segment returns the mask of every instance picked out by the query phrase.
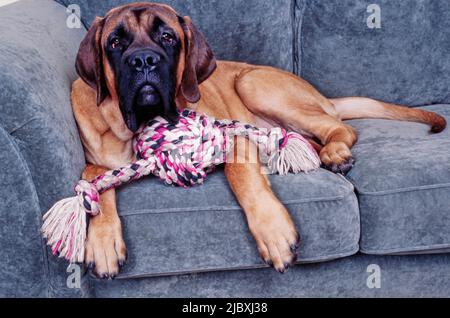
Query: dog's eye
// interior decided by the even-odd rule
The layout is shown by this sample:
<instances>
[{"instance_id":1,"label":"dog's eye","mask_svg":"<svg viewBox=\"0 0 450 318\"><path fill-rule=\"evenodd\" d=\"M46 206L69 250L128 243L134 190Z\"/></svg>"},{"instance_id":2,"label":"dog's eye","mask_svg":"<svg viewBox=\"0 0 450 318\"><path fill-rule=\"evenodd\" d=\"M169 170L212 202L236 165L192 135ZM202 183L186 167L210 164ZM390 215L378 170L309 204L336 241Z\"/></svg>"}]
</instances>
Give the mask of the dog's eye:
<instances>
[{"instance_id":1,"label":"dog's eye","mask_svg":"<svg viewBox=\"0 0 450 318\"><path fill-rule=\"evenodd\" d=\"M115 37L117 38L113 38L111 41L111 46L114 50L115 49L120 46L121 43L119 38Z\"/></svg>"},{"instance_id":2,"label":"dog's eye","mask_svg":"<svg viewBox=\"0 0 450 318\"><path fill-rule=\"evenodd\" d=\"M161 37L163 42L168 44L172 44L176 41L175 40L174 36L169 33L165 32L164 32Z\"/></svg>"}]
</instances>

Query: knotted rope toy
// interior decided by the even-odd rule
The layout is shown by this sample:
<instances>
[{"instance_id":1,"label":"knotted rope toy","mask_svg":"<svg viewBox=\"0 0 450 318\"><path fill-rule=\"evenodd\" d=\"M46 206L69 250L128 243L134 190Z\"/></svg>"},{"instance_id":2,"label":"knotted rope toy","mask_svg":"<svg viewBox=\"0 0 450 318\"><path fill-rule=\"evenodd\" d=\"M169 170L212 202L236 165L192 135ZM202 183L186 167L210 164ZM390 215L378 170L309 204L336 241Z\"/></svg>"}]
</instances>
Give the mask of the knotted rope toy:
<instances>
[{"instance_id":1,"label":"knotted rope toy","mask_svg":"<svg viewBox=\"0 0 450 318\"><path fill-rule=\"evenodd\" d=\"M53 254L64 258L72 263L83 263L87 224L86 215L95 216L101 213L99 200L100 194L124 184L152 174L158 177L170 185L179 186L186 188L203 183L207 175L215 166L225 163L234 146L234 136L245 137L256 145L261 153L268 158L266 162L271 172L280 174L308 172L318 169L320 165L320 159L311 144L299 134L279 128L269 129L261 129L235 121L219 121L205 115L199 115L193 111L185 110L180 115L178 123L173 124L160 117L151 121L137 132L133 144L133 149L136 155L137 161L125 167L109 171L90 182L82 180L75 186L75 197L62 200L54 205L43 217L44 221L42 228L43 235L52 249Z\"/></svg>"}]
</instances>

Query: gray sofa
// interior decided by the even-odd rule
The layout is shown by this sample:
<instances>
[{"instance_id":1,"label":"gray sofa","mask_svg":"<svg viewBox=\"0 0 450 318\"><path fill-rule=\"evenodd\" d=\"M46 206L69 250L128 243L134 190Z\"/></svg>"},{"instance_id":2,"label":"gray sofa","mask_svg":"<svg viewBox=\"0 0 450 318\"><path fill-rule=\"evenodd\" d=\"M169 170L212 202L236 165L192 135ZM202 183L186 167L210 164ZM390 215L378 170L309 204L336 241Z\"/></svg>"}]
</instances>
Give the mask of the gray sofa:
<instances>
[{"instance_id":1,"label":"gray sofa","mask_svg":"<svg viewBox=\"0 0 450 318\"><path fill-rule=\"evenodd\" d=\"M64 6L78 4L86 28L96 15L103 15L108 9L128 1L120 0L22 0L0 8L0 160L3 164L0 193L0 295L7 297L31 296L38 297L315 297L450 296L450 129L433 136L423 124L373 120L356 120L349 123L358 130L359 140L353 151L358 162L346 178L324 170L307 175L271 176L273 188L290 211L303 239L298 265L282 276L261 263L243 215L220 170L211 175L205 185L188 190L164 187L159 181L150 178L119 189L118 203L129 253L129 262L115 281L99 281L85 274L80 288L68 288L67 263L52 256L40 235L41 215L57 200L69 196L84 167L83 151L70 107L70 85L75 78L74 61L78 46L86 31L84 27L72 29L65 26L69 14ZM165 0L183 14L188 14L205 34L218 57L276 66L297 73L309 81L328 97L360 95L435 111L450 119L450 1L443 0ZM381 7L381 29L369 29L367 6L375 2ZM372 268L380 269L381 288L372 288Z\"/></svg>"}]
</instances>

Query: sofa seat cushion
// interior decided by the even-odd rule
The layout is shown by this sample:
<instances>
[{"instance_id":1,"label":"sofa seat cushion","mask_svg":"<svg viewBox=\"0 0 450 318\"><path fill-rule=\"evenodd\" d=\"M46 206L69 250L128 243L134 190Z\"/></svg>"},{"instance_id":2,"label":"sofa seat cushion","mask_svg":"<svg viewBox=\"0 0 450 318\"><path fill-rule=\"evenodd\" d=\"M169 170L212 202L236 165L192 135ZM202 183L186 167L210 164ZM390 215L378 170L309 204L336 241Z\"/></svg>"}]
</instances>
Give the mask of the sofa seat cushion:
<instances>
[{"instance_id":1,"label":"sofa seat cushion","mask_svg":"<svg viewBox=\"0 0 450 318\"><path fill-rule=\"evenodd\" d=\"M155 178L149 178L124 187L118 191L118 208L123 222L125 239L129 253L129 261L121 277L142 277L237 269L243 269L265 267L259 257L255 243L249 232L244 215L229 187L222 171L210 175L204 185L188 189L175 188L165 186ZM352 255L359 250L360 223L357 201L352 184L343 178L323 170L309 174L281 176L271 176L272 187L279 197L289 210L303 239L299 258L300 262L321 262Z\"/></svg>"},{"instance_id":2,"label":"sofa seat cushion","mask_svg":"<svg viewBox=\"0 0 450 318\"><path fill-rule=\"evenodd\" d=\"M441 134L430 134L428 126L422 124L382 120L356 120L348 122L359 132L359 141L353 150L357 163L348 176L355 186L359 195L361 219L361 248L364 253L377 254L435 253L450 250L450 132L448 128ZM422 108L444 115L450 122L450 105L435 105Z\"/></svg>"}]
</instances>

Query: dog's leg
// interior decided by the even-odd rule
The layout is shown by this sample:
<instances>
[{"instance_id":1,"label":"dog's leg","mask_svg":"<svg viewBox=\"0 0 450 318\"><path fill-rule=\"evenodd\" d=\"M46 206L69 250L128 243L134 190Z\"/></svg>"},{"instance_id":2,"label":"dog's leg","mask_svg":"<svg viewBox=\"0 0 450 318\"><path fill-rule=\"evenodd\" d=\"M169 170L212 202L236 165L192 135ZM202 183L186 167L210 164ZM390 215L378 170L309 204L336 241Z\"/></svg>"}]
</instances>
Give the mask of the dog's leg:
<instances>
[{"instance_id":1,"label":"dog's leg","mask_svg":"<svg viewBox=\"0 0 450 318\"><path fill-rule=\"evenodd\" d=\"M122 237L122 232L121 223L117 212L116 205L115 190L109 190L100 196L101 213L97 216L91 218L89 223L86 247L85 262L97 277L108 279L112 279L118 274L120 269L125 263L127 256L126 247ZM83 179L90 181L107 171L108 169L98 166L92 165L88 165L83 174Z\"/></svg>"},{"instance_id":2,"label":"dog's leg","mask_svg":"<svg viewBox=\"0 0 450 318\"><path fill-rule=\"evenodd\" d=\"M323 96L309 84L295 75L275 69L262 67L253 69L243 73L236 81L236 89L243 102L254 115L274 124L298 131L310 133L319 139L324 147L320 152L320 158L326 167L335 172L346 173L352 167L353 161L351 150L357 139L356 133L352 127L343 123L340 119L338 113L331 102Z\"/></svg>"},{"instance_id":3,"label":"dog's leg","mask_svg":"<svg viewBox=\"0 0 450 318\"><path fill-rule=\"evenodd\" d=\"M282 273L297 259L296 251L299 243L299 237L294 224L287 210L274 194L271 189L268 179L262 172L259 162L256 146L244 138L237 138L237 144L234 153L229 159L229 163L226 164L225 171L228 181L242 208L244 209L250 230L254 237L261 257L266 263L272 266L278 271Z\"/></svg>"}]
</instances>

